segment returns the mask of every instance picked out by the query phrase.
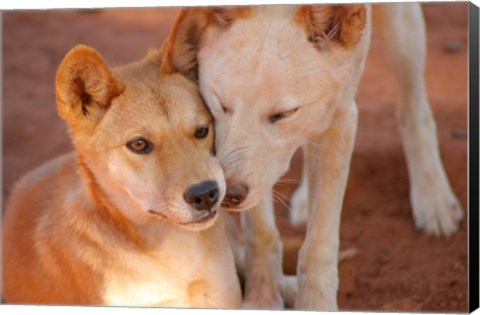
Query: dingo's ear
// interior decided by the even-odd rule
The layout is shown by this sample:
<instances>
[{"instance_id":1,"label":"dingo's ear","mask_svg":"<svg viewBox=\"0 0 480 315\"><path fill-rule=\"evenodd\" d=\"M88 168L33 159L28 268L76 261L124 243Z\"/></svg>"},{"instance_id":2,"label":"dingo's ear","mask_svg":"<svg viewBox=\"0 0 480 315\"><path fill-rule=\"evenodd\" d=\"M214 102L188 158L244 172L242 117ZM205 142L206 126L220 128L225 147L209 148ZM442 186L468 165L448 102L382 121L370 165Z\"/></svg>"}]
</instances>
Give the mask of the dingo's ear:
<instances>
[{"instance_id":1,"label":"dingo's ear","mask_svg":"<svg viewBox=\"0 0 480 315\"><path fill-rule=\"evenodd\" d=\"M111 71L99 53L95 50L87 46L82 45L78 45L67 53L60 65L57 71L56 78L56 93L57 105L60 116L66 120L72 128L83 127L90 127L94 126L99 122L110 105L112 100L123 92L125 88L123 84L117 79L113 75Z\"/></svg>"},{"instance_id":2,"label":"dingo's ear","mask_svg":"<svg viewBox=\"0 0 480 315\"><path fill-rule=\"evenodd\" d=\"M162 62L161 71L164 73L180 73L192 80L198 81L198 66L197 55L200 48L202 36L205 32L208 26L213 26L220 30L226 29L234 23L237 19L247 17L249 10L247 7L212 7L210 8L201 8L183 9L178 15L175 21L172 29L168 37L162 47Z\"/></svg>"},{"instance_id":3,"label":"dingo's ear","mask_svg":"<svg viewBox=\"0 0 480 315\"><path fill-rule=\"evenodd\" d=\"M366 9L365 5L359 4L347 4L345 5L322 5L302 6L296 11L295 21L305 28L309 42L310 40L318 49L323 50L329 49L334 45L339 45L343 48L350 48L357 44L361 37L361 33L365 26L366 22Z\"/></svg>"}]
</instances>

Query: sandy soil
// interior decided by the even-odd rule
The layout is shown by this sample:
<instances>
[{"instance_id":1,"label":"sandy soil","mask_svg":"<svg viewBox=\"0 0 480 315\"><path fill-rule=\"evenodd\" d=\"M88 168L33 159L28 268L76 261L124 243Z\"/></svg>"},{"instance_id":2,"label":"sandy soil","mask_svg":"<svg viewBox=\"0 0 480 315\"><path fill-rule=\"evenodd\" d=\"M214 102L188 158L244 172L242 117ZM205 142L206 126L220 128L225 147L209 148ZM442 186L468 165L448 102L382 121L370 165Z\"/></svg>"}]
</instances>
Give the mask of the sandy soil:
<instances>
[{"instance_id":1,"label":"sandy soil","mask_svg":"<svg viewBox=\"0 0 480 315\"><path fill-rule=\"evenodd\" d=\"M357 254L340 265L339 306L344 310L447 311L467 311L467 225L464 221L459 232L449 238L434 238L415 231L409 203L407 170L394 115L397 93L394 80L387 67L381 48L381 43L374 37L365 73L358 95L360 113L359 128L342 216L341 248L356 248ZM7 197L15 180L30 169L59 154L71 149L64 122L57 116L54 98L54 73L64 54L76 44L82 43L96 47L111 65L118 65L137 60L144 56L148 48L159 47L170 28L176 9L117 9L115 10L5 12L3 16L3 198ZM465 209L467 202L467 29L468 3L433 3L424 5L428 36L428 59L426 73L427 86L438 129L442 158L453 188ZM277 222L286 241L296 241L304 235L304 228L293 228L287 223L288 207L277 204ZM286 178L299 178L301 157L297 154ZM295 255L285 257L285 272L294 272ZM294 188L294 184L278 187L282 193L289 196Z\"/></svg>"}]
</instances>

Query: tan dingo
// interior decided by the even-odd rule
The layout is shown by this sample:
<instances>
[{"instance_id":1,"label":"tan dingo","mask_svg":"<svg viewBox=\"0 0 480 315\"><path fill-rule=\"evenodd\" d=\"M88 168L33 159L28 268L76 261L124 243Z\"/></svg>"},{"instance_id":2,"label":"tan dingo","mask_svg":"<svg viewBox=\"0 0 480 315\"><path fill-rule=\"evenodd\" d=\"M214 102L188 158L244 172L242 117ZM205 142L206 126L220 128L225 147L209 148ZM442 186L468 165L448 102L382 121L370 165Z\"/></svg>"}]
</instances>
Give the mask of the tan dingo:
<instances>
[{"instance_id":1,"label":"tan dingo","mask_svg":"<svg viewBox=\"0 0 480 315\"><path fill-rule=\"evenodd\" d=\"M406 155L411 186L410 197L416 227L430 234L449 235L456 231L463 216L461 207L452 191L440 159L434 120L428 103L423 76L425 61L425 28L419 3L397 4L362 5L264 6L184 9L179 15L167 43L173 46L170 65L173 69L198 80L201 92L215 119L217 155L225 171L227 190L224 204L229 210L240 211L254 208L243 215L247 245L246 264L246 306L256 308L282 308L286 299L282 294L281 243L275 226L271 193L272 186L288 168L292 155L301 146L307 151L304 180L292 201L292 221L299 222L308 218L306 239L300 251L298 262L295 307L299 309L337 310L339 229L341 211L357 125L357 109L354 99L369 47L372 24L377 27L396 77L401 94L398 118Z\"/></svg>"},{"instance_id":2,"label":"tan dingo","mask_svg":"<svg viewBox=\"0 0 480 315\"><path fill-rule=\"evenodd\" d=\"M161 74L162 55L154 51L141 61L111 71L96 50L79 45L68 53L58 69L56 80L57 105L60 114L68 123L76 152L55 159L23 177L15 186L5 214L3 236L3 294L7 303L199 307L239 308L241 304L241 294L232 254L226 237L224 222L218 207L225 194L224 174L213 154L213 121L194 84L179 74Z\"/></svg>"}]
</instances>

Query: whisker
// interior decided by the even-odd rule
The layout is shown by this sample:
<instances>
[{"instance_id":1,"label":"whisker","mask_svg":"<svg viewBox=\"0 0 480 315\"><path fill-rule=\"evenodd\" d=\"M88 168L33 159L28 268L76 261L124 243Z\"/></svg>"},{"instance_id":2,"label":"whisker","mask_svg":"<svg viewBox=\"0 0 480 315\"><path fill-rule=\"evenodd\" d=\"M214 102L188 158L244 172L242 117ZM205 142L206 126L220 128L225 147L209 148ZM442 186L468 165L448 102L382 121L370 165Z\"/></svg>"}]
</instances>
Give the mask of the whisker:
<instances>
[{"instance_id":1,"label":"whisker","mask_svg":"<svg viewBox=\"0 0 480 315\"><path fill-rule=\"evenodd\" d=\"M234 149L226 154L224 158L227 159L228 159L233 155L241 153L245 150L249 148L249 146L241 146L243 147L239 147Z\"/></svg>"},{"instance_id":2,"label":"whisker","mask_svg":"<svg viewBox=\"0 0 480 315\"><path fill-rule=\"evenodd\" d=\"M278 184L295 184L300 183L300 180L298 179L282 178L280 179L275 183Z\"/></svg>"},{"instance_id":3,"label":"whisker","mask_svg":"<svg viewBox=\"0 0 480 315\"><path fill-rule=\"evenodd\" d=\"M251 147L249 146L244 146L235 149L229 152L221 159L221 163L224 167L228 167L237 163L239 159L243 157L243 154Z\"/></svg>"},{"instance_id":4,"label":"whisker","mask_svg":"<svg viewBox=\"0 0 480 315\"><path fill-rule=\"evenodd\" d=\"M288 197L287 197L276 191L272 191L272 196L274 201L278 201L281 205L285 206L288 212L292 212L293 211L290 206L287 202L289 201ZM285 198L285 200L281 199L284 198Z\"/></svg>"},{"instance_id":5,"label":"whisker","mask_svg":"<svg viewBox=\"0 0 480 315\"><path fill-rule=\"evenodd\" d=\"M272 192L277 196L282 198L284 200L289 201L289 198L285 195L282 193L278 191L273 190Z\"/></svg>"}]
</instances>

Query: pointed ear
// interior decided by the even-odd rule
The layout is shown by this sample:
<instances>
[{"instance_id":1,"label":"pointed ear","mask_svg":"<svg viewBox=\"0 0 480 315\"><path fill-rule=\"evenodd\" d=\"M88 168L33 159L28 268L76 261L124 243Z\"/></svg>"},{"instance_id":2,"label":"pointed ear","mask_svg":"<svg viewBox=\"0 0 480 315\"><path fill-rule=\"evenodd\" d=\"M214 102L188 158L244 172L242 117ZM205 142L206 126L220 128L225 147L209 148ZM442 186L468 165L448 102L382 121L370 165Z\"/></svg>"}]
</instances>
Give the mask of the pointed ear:
<instances>
[{"instance_id":1,"label":"pointed ear","mask_svg":"<svg viewBox=\"0 0 480 315\"><path fill-rule=\"evenodd\" d=\"M308 40L314 44L319 50L326 50L335 46L347 49L352 48L360 40L362 31L365 27L367 18L365 5L359 4L348 4L344 5L324 5L302 6L296 11L295 21L303 27L307 34Z\"/></svg>"},{"instance_id":2,"label":"pointed ear","mask_svg":"<svg viewBox=\"0 0 480 315\"><path fill-rule=\"evenodd\" d=\"M168 37L165 41L162 47L162 60L161 73L179 73L194 81L198 81L198 64L197 55L200 49L202 37L208 27L215 27L220 31L228 29L237 19L244 18L248 15L249 9L246 7L211 7L207 8L201 8L183 9L178 15L171 31Z\"/></svg>"},{"instance_id":3,"label":"pointed ear","mask_svg":"<svg viewBox=\"0 0 480 315\"><path fill-rule=\"evenodd\" d=\"M60 65L57 71L56 78L56 93L57 105L60 116L66 120L72 128L83 127L93 128L101 119L110 106L112 99L120 95L125 89L124 85L117 79L113 75L111 71L99 53L95 50L87 46L82 45L78 45L67 53Z\"/></svg>"}]
</instances>

